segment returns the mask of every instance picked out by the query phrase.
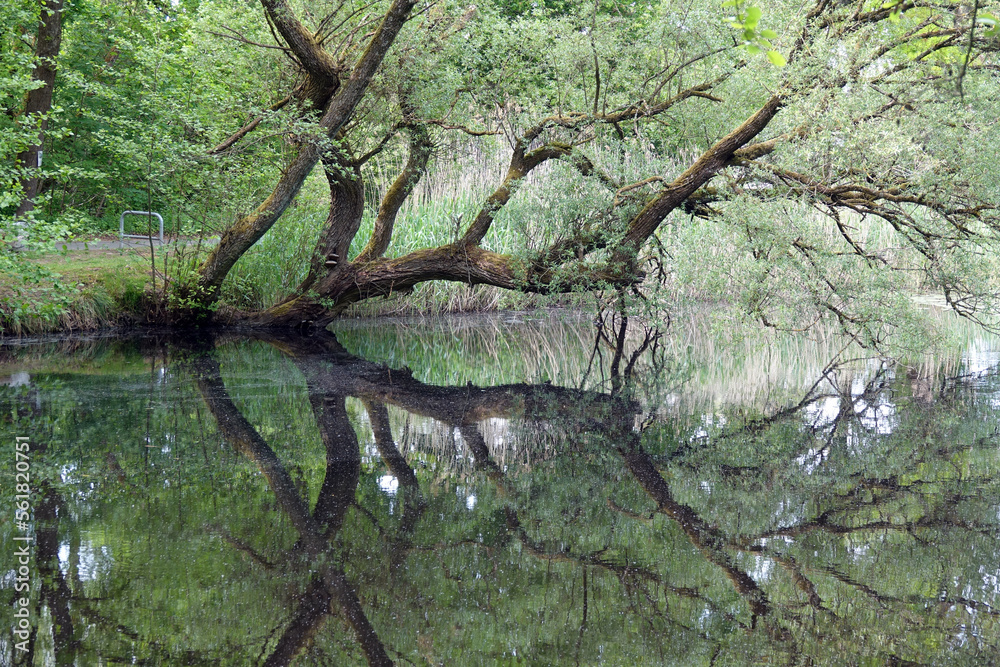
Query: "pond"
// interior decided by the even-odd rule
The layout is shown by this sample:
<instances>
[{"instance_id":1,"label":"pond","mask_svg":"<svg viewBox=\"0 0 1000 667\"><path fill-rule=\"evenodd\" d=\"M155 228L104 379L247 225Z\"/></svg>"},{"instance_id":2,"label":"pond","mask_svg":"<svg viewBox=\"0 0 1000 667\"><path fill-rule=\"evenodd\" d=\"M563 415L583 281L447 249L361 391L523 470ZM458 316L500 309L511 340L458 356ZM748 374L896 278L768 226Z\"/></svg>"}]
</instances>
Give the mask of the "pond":
<instances>
[{"instance_id":1,"label":"pond","mask_svg":"<svg viewBox=\"0 0 1000 667\"><path fill-rule=\"evenodd\" d=\"M962 328L949 348L896 365L844 349L836 339L763 338L723 344L703 334L703 324L666 335L615 319L597 333L590 317L542 315L344 322L329 336L144 335L6 342L0 349L0 470L4 477L1 664L50 665L320 665L387 664L506 665L985 664L1000 656L1000 344ZM31 478L25 514L19 498L17 471Z\"/></svg>"}]
</instances>

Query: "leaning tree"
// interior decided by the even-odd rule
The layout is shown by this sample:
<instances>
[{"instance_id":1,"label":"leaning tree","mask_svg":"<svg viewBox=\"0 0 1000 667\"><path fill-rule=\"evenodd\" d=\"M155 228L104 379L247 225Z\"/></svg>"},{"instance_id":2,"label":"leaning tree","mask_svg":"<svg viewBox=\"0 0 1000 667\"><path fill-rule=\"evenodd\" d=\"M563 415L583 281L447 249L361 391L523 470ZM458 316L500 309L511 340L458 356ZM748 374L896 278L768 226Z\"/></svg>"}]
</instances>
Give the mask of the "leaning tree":
<instances>
[{"instance_id":1,"label":"leaning tree","mask_svg":"<svg viewBox=\"0 0 1000 667\"><path fill-rule=\"evenodd\" d=\"M273 43L295 70L294 85L272 109L284 108L295 123L286 130L295 150L266 200L230 225L192 280L177 281L173 288L186 317L213 311L226 276L244 253L273 228L316 166L323 168L330 191L330 205L305 278L294 293L266 310L226 316L261 326L322 326L359 300L405 291L424 281L445 280L539 293L602 290L638 293L670 284L737 298L755 319L774 327L799 328L828 317L873 342L885 333L884 307L907 289L939 289L959 314L979 319L991 311L1000 218L995 205L999 178L990 147L997 142L997 11L992 2L820 0L809 6L774 0L761 7L736 0L719 4L665 1L640 8L603 2L540 7L526 15L502 3L478 7L404 0L316 5L260 0ZM388 253L394 236L409 233L396 217L452 132L472 138L499 134L508 147L509 164L479 209L443 244L396 256ZM491 229L510 201L556 176L590 182L599 193L573 214L536 212L544 223L525 235L522 252L491 251ZM384 150L406 151L397 178L387 179L369 239L355 243L374 181L364 173ZM213 148L215 155L233 150L260 126L258 116ZM256 41L236 31L229 32L238 41Z\"/></svg>"}]
</instances>

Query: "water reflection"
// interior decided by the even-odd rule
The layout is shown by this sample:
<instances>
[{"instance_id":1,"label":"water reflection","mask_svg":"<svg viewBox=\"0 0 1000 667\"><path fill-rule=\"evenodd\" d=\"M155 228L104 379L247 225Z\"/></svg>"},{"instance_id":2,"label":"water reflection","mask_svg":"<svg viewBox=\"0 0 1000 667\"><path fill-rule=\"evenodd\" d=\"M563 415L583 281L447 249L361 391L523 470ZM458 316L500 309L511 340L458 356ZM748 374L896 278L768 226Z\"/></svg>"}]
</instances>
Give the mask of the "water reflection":
<instances>
[{"instance_id":1,"label":"water reflection","mask_svg":"<svg viewBox=\"0 0 1000 667\"><path fill-rule=\"evenodd\" d=\"M998 637L1000 468L997 349L980 340L958 355L901 368L870 359L830 364L830 341L806 349L801 341L724 360L699 360L688 343L615 328L596 340L579 321L477 329L464 319L457 328L384 325L376 334L342 330L337 336L99 340L66 351L57 344L8 346L0 352L0 375L20 378L0 389L4 441L28 434L33 442L35 571L31 594L35 625L27 655L0 641L4 664L497 664L700 664L908 662L984 663L996 655ZM6 553L1 589L12 611L14 564ZM5 544L18 532L4 522Z\"/></svg>"}]
</instances>

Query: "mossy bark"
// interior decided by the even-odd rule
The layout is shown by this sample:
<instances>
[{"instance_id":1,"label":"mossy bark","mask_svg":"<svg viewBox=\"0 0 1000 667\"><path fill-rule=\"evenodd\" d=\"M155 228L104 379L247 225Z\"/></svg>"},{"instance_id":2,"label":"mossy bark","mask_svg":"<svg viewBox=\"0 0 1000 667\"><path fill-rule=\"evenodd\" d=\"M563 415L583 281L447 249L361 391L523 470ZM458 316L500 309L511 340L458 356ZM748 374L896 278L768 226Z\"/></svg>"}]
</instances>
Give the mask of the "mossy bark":
<instances>
[{"instance_id":1,"label":"mossy bark","mask_svg":"<svg viewBox=\"0 0 1000 667\"><path fill-rule=\"evenodd\" d=\"M604 230L580 229L578 238L560 240L531 258L519 259L480 248L498 212L509 202L517 188L532 170L551 159L567 159L586 175L596 170L569 145L550 141L531 151L527 150L550 123L571 121L547 118L526 132L516 144L505 177L485 202L458 242L412 252L399 258L382 258L391 241L395 217L425 168L432 146L426 127L409 126L410 149L407 163L384 197L372 236L359 256L350 262L346 255L363 217L364 194L359 162L342 146L323 155L312 145L305 146L272 195L256 214L240 221L227 232L202 273L203 286L214 294L232 263L268 229L300 187L314 162L322 157L331 189L330 211L315 250L308 275L295 294L264 311L237 315L246 324L267 327L323 327L356 301L408 291L419 283L436 280L490 285L506 289L542 293L580 291L633 285L644 278L637 268L639 252L665 218L719 172L770 123L783 104L781 96L774 96L734 131L719 140L622 227L617 236ZM321 124L333 133L350 114L350 110L339 112L352 81L347 81L332 98ZM605 249L610 253L604 263L585 260L588 254ZM368 51L383 43L374 37ZM364 75L357 68L351 78ZM375 58L367 66L376 67Z\"/></svg>"}]
</instances>

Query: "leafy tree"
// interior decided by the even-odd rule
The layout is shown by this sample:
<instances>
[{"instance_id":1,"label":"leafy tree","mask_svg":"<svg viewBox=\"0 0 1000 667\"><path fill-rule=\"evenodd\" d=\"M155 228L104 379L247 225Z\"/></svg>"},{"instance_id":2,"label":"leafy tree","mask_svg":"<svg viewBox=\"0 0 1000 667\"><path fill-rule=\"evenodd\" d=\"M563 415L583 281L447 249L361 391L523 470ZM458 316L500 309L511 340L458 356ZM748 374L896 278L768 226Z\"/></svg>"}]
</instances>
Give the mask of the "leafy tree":
<instances>
[{"instance_id":1,"label":"leafy tree","mask_svg":"<svg viewBox=\"0 0 1000 667\"><path fill-rule=\"evenodd\" d=\"M867 344L879 344L908 318L907 292L937 289L960 314L984 322L995 312L997 219L996 121L997 9L994 2L908 2L847 4L820 0L806 9L792 2L645 3L553 1L422 4L413 0L365 5L263 0L258 8L224 0L118 3L75 1L56 14L33 2L5 4L3 122L2 210L5 227L27 200L34 202L40 240L71 232L79 220L114 219L121 208L165 209L176 229L222 229L221 241L204 263L172 275L166 299L172 320L211 317L224 291L239 292L231 269L259 239L287 234L277 222L292 208L310 175L326 180L325 221L305 234L309 259L289 281L298 285L258 311L228 312L222 320L269 326L321 326L358 301L406 291L423 282L441 280L537 293L603 291L659 310L681 298L723 297L742 304L749 322L796 330L830 319ZM500 152L507 163L497 182L476 184L486 193L448 235L415 252L399 252L395 240L418 234L399 220L428 174L465 151ZM43 17L63 19L59 77L54 87L33 74L44 40L33 40ZM27 171L17 157L38 144L38 127L22 124L25 99L50 94L44 170ZM4 250L0 260L6 270L24 274L28 269ZM29 180L38 193L25 197Z\"/></svg>"},{"instance_id":2,"label":"leafy tree","mask_svg":"<svg viewBox=\"0 0 1000 667\"><path fill-rule=\"evenodd\" d=\"M20 123L36 131L31 144L18 154L18 161L25 174L21 182L23 197L17 209L17 214L22 215L34 208L34 200L38 190L39 180L36 170L42 166L42 145L52 104L58 55L60 49L64 8L62 0L52 0L41 4L38 26L34 36L34 61L33 82L31 88L27 93Z\"/></svg>"},{"instance_id":3,"label":"leafy tree","mask_svg":"<svg viewBox=\"0 0 1000 667\"><path fill-rule=\"evenodd\" d=\"M803 12L795 3L700 5L659 3L651 17L588 3L511 17L507 6L418 5L408 0L384 4L377 22L342 3L329 10L264 0L258 22L272 26L277 48L295 64L294 85L275 107L291 108L292 153L264 202L229 226L194 281L179 286L192 317L213 305L232 266L284 213L315 166L321 164L330 187L330 205L305 278L295 293L265 311L230 314L253 324L290 326L323 325L356 301L405 290L427 280L447 280L542 293L669 286L727 294L742 301L754 319L779 328L803 328L820 319L834 319L864 342L879 343L900 316L884 314L884 302L906 307L899 296L908 289L938 289L962 315L980 319L994 312L997 178L990 147L995 140L995 36L988 2L974 18L959 3L817 3ZM503 136L510 146L509 168L477 213L441 245L396 257L389 255L398 212L435 156L432 146L453 133ZM402 144L409 156L395 181L386 188L369 238L352 246L364 216L368 170L381 152ZM506 221L504 209L533 189L540 194L535 219L521 228L522 248L514 253L491 251L491 235ZM214 149L216 155L232 150L261 124L259 114ZM581 208L562 208L567 190L588 192ZM264 42L259 28L230 34L237 42ZM555 189L528 183L530 175L557 182ZM960 71L965 97L955 94Z\"/></svg>"}]
</instances>

